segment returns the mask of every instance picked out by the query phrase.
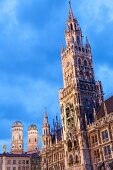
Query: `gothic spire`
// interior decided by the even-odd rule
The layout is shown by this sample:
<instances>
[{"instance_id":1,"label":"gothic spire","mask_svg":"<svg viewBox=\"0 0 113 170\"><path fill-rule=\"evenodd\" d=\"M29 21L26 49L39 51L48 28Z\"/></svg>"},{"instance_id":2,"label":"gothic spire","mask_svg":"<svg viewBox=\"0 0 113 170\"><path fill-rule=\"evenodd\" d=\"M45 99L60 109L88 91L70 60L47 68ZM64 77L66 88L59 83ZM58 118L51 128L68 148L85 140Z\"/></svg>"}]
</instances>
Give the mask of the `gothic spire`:
<instances>
[{"instance_id":1,"label":"gothic spire","mask_svg":"<svg viewBox=\"0 0 113 170\"><path fill-rule=\"evenodd\" d=\"M46 109L45 107L44 119L43 125L49 125L48 120L48 118Z\"/></svg>"},{"instance_id":2,"label":"gothic spire","mask_svg":"<svg viewBox=\"0 0 113 170\"><path fill-rule=\"evenodd\" d=\"M86 45L89 45L89 41L87 35L86 38Z\"/></svg>"},{"instance_id":3,"label":"gothic spire","mask_svg":"<svg viewBox=\"0 0 113 170\"><path fill-rule=\"evenodd\" d=\"M69 19L74 19L73 11L72 8L71 4L71 0L69 0Z\"/></svg>"},{"instance_id":4,"label":"gothic spire","mask_svg":"<svg viewBox=\"0 0 113 170\"><path fill-rule=\"evenodd\" d=\"M90 46L89 41L87 35L86 38L86 47L89 48L90 48Z\"/></svg>"}]
</instances>

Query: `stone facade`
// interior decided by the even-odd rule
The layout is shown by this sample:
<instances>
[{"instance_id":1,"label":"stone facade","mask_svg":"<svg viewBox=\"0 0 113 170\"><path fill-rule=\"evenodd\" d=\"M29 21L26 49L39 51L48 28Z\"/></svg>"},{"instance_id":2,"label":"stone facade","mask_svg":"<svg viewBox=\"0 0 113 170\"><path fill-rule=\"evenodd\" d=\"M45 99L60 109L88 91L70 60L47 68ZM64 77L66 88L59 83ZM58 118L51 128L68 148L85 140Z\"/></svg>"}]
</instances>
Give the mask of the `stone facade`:
<instances>
[{"instance_id":1,"label":"stone facade","mask_svg":"<svg viewBox=\"0 0 113 170\"><path fill-rule=\"evenodd\" d=\"M34 152L38 151L38 130L36 125L33 124L29 126L28 131L28 146L27 153L36 153Z\"/></svg>"},{"instance_id":2,"label":"stone facade","mask_svg":"<svg viewBox=\"0 0 113 170\"><path fill-rule=\"evenodd\" d=\"M62 128L58 126L58 122L57 118L55 124L54 133L50 132L50 126L48 122L48 118L46 114L46 126L43 125L42 131L48 131L48 133L42 135L42 141L43 145L42 152L42 169L45 170L93 170L102 169L106 170L109 169L113 169L113 111L113 97L110 98L104 101L102 86L101 81L96 81L93 68L91 48L87 36L85 44L83 42L83 37L81 29L76 18L74 16L70 2L69 10L69 14L67 22L67 28L65 31L66 47L62 47L61 58L63 77L64 88L59 91L60 106L61 110ZM60 131L60 140L57 140L58 136L58 131ZM45 117L44 120L45 123Z\"/></svg>"},{"instance_id":3,"label":"stone facade","mask_svg":"<svg viewBox=\"0 0 113 170\"><path fill-rule=\"evenodd\" d=\"M24 154L16 154L6 153L2 153L4 154L0 154L0 170L41 170L41 157L37 154L36 153L32 154L22 153Z\"/></svg>"},{"instance_id":4,"label":"stone facade","mask_svg":"<svg viewBox=\"0 0 113 170\"><path fill-rule=\"evenodd\" d=\"M11 153L6 153L6 146L4 146L4 153L0 155L0 170L58 170L113 170L113 96L104 101L102 85L100 81L96 81L93 68L91 48L87 36L85 44L83 42L83 37L81 29L76 18L74 17L71 5L71 2L69 5L69 13L67 23L67 27L65 33L66 47L62 47L61 54L61 61L62 65L63 79L64 87L59 90L59 99L61 114L62 126L58 119L57 115L55 122L53 119L53 126L52 131L49 123L47 114L45 111L44 118L42 129L42 149L43 150L39 151L38 146L38 130L35 124L28 127L28 143L27 152L24 152L23 147L23 126L21 122L17 121L12 126L12 136Z\"/></svg>"},{"instance_id":5,"label":"stone facade","mask_svg":"<svg viewBox=\"0 0 113 170\"><path fill-rule=\"evenodd\" d=\"M5 154L1 154L0 157L1 168L0 170L31 170L31 164L30 157L28 155L24 154L18 154L20 155L13 154L9 154L3 153Z\"/></svg>"},{"instance_id":6,"label":"stone facade","mask_svg":"<svg viewBox=\"0 0 113 170\"><path fill-rule=\"evenodd\" d=\"M14 122L12 126L12 142L11 149L11 153L22 154L23 152L23 126L21 122L17 121L18 122Z\"/></svg>"}]
</instances>

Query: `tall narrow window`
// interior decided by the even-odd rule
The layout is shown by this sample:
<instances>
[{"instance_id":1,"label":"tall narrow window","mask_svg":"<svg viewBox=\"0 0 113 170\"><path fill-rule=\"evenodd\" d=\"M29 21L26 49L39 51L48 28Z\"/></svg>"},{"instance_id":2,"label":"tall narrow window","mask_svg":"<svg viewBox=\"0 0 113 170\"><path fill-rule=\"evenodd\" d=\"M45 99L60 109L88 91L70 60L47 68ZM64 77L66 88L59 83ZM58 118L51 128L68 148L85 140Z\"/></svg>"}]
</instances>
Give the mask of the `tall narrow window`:
<instances>
[{"instance_id":1,"label":"tall narrow window","mask_svg":"<svg viewBox=\"0 0 113 170\"><path fill-rule=\"evenodd\" d=\"M71 23L70 28L71 26L71 30L73 30L73 25Z\"/></svg>"},{"instance_id":2,"label":"tall narrow window","mask_svg":"<svg viewBox=\"0 0 113 170\"><path fill-rule=\"evenodd\" d=\"M77 36L77 43L80 44L80 38L81 37Z\"/></svg>"}]
</instances>

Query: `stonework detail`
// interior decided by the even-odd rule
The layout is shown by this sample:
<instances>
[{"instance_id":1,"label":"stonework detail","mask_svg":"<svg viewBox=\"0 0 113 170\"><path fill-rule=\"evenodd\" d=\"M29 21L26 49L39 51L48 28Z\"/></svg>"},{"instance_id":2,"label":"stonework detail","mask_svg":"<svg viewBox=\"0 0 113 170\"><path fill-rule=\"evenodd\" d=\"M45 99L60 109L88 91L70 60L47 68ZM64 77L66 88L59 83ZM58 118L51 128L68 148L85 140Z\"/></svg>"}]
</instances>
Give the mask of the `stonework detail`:
<instances>
[{"instance_id":1,"label":"stonework detail","mask_svg":"<svg viewBox=\"0 0 113 170\"><path fill-rule=\"evenodd\" d=\"M3 154L0 154L0 170L68 170L113 170L113 96L105 100L104 99L102 85L100 81L96 81L95 78L93 66L92 59L91 47L87 37L84 45L82 31L79 25L78 21L74 16L72 8L69 2L69 13L66 25L65 36L66 46L62 47L61 54L62 71L64 87L59 90L59 98L61 118L62 123L59 122L57 115L55 120L53 120L53 127L50 126L47 113L45 110L44 116L44 120L42 126L42 148L43 149L39 150L38 145L38 130L37 126L33 124L29 126L28 131L28 141L27 152L24 152L23 143L23 127L22 123L18 121L12 124L12 135L11 152L9 153L6 152L6 145L4 145L3 150Z\"/></svg>"},{"instance_id":2,"label":"stonework detail","mask_svg":"<svg viewBox=\"0 0 113 170\"><path fill-rule=\"evenodd\" d=\"M33 124L29 126L28 131L28 148L27 152L29 153L33 153L37 151L38 151L38 130L36 125Z\"/></svg>"},{"instance_id":3,"label":"stonework detail","mask_svg":"<svg viewBox=\"0 0 113 170\"><path fill-rule=\"evenodd\" d=\"M22 154L23 152L23 126L21 122L17 121L18 122L14 122L12 126L12 142L11 149L11 153Z\"/></svg>"}]
</instances>

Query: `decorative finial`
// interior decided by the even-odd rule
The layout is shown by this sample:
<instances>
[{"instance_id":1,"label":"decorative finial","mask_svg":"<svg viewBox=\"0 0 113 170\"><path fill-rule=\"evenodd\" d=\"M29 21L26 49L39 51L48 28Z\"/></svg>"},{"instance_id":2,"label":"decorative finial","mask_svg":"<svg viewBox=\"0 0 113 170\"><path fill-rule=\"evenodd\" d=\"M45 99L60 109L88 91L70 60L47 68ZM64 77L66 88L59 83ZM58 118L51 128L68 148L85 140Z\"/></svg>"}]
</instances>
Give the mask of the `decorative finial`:
<instances>
[{"instance_id":1,"label":"decorative finial","mask_svg":"<svg viewBox=\"0 0 113 170\"><path fill-rule=\"evenodd\" d=\"M89 42L87 35L86 37L86 44L87 48L91 48Z\"/></svg>"}]
</instances>

